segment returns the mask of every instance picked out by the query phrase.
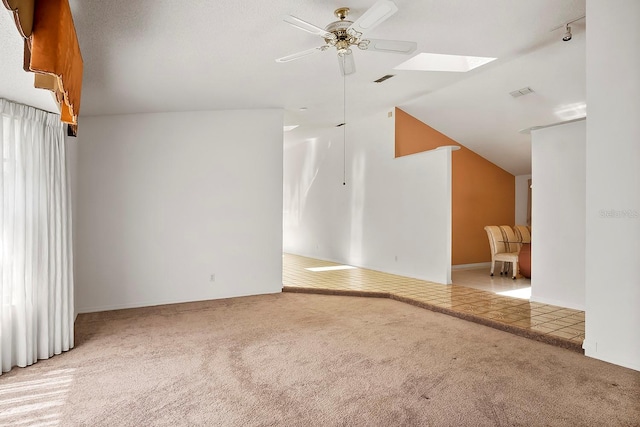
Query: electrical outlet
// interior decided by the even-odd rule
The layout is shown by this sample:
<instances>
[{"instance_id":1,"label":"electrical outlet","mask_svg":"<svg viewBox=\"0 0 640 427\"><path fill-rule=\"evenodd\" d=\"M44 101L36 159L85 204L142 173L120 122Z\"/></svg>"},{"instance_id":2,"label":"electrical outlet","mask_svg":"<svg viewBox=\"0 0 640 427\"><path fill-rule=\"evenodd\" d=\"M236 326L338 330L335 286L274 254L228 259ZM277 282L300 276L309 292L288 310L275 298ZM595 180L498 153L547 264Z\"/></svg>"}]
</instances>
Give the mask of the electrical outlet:
<instances>
[{"instance_id":1,"label":"electrical outlet","mask_svg":"<svg viewBox=\"0 0 640 427\"><path fill-rule=\"evenodd\" d=\"M215 282L215 274L211 274L210 277L210 282Z\"/></svg>"}]
</instances>

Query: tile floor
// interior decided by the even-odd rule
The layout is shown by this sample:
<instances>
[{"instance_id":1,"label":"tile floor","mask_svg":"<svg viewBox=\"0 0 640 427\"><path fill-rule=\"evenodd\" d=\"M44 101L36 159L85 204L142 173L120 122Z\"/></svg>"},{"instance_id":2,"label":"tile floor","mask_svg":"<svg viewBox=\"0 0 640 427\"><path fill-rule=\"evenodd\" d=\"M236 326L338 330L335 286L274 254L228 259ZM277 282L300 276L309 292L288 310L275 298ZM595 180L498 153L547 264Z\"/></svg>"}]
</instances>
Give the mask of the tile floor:
<instances>
[{"instance_id":1,"label":"tile floor","mask_svg":"<svg viewBox=\"0 0 640 427\"><path fill-rule=\"evenodd\" d=\"M507 296L520 295L529 300L530 294L531 280L520 276L517 280L513 280L510 276L500 276L498 272L494 276L490 276L490 267L484 267L482 268L474 268L456 269L452 271L452 280L458 285L464 286L487 291Z\"/></svg>"},{"instance_id":2,"label":"tile floor","mask_svg":"<svg viewBox=\"0 0 640 427\"><path fill-rule=\"evenodd\" d=\"M301 292L389 298L472 321L540 341L581 352L584 338L584 312L576 310L533 302L527 299L515 298L497 294L487 289L487 283L476 285L482 289L470 288L471 277L480 273L457 271L452 273L454 284L459 276L466 285L446 285L364 269L351 267L325 261L288 254L283 254L283 292ZM530 286L530 281L519 279L515 281L494 276L489 279L490 287L518 289L522 285Z\"/></svg>"}]
</instances>

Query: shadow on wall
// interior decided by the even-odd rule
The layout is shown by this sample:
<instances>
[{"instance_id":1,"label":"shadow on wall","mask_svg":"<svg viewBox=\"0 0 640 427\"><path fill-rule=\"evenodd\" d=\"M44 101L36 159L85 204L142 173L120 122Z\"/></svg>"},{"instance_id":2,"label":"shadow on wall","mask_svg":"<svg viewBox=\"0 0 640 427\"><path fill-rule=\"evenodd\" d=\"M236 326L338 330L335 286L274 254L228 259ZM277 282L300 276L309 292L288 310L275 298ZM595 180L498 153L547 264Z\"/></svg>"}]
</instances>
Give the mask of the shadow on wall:
<instances>
[{"instance_id":1,"label":"shadow on wall","mask_svg":"<svg viewBox=\"0 0 640 427\"><path fill-rule=\"evenodd\" d=\"M344 212L348 198L349 187L342 185L343 170L341 161L343 154L342 144L335 142L340 139L335 134L335 130L331 129L315 137L292 143L285 143L284 152L283 191L283 250L287 252L336 260L347 254L344 244L348 229L349 218Z\"/></svg>"},{"instance_id":2,"label":"shadow on wall","mask_svg":"<svg viewBox=\"0 0 640 427\"><path fill-rule=\"evenodd\" d=\"M318 174L320 166L319 165L323 159L318 160L318 151L315 146L319 143L317 137L306 140L304 144L298 144L288 149L287 153L291 156L302 158L302 161L291 163L296 168L288 172L297 177L295 180L284 180L284 211L283 218L285 227L290 226L294 227L300 224L308 195Z\"/></svg>"},{"instance_id":3,"label":"shadow on wall","mask_svg":"<svg viewBox=\"0 0 640 427\"><path fill-rule=\"evenodd\" d=\"M361 185L351 185L351 206L350 239L350 259L362 259L363 253L364 213L364 209L366 201L366 188ZM366 158L361 151L352 162L352 181L357 182L364 183L366 174Z\"/></svg>"}]
</instances>

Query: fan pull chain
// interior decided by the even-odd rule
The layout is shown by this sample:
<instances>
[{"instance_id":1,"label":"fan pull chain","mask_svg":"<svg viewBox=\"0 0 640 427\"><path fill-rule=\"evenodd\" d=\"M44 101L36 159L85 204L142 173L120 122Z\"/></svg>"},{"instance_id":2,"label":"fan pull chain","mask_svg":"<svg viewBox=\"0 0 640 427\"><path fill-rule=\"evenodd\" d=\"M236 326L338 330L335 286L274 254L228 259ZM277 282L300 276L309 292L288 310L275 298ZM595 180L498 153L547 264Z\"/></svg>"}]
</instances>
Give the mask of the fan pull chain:
<instances>
[{"instance_id":1,"label":"fan pull chain","mask_svg":"<svg viewBox=\"0 0 640 427\"><path fill-rule=\"evenodd\" d=\"M343 67L342 66L343 73L343 132L343 186L347 185L346 184L346 76L345 72L346 68L346 55L342 55Z\"/></svg>"}]
</instances>

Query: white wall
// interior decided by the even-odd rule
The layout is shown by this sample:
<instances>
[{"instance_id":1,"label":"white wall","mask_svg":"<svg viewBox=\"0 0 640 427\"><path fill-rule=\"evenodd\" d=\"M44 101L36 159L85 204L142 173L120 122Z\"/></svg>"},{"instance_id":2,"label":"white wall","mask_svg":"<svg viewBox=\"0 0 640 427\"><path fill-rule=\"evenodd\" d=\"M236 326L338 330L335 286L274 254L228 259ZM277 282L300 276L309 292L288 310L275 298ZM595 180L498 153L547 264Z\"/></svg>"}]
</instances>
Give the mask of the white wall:
<instances>
[{"instance_id":1,"label":"white wall","mask_svg":"<svg viewBox=\"0 0 640 427\"><path fill-rule=\"evenodd\" d=\"M519 175L515 177L515 221L514 225L527 225L527 213L528 193L529 187L528 180L532 178L532 175Z\"/></svg>"},{"instance_id":2,"label":"white wall","mask_svg":"<svg viewBox=\"0 0 640 427\"><path fill-rule=\"evenodd\" d=\"M586 125L585 120L532 131L532 140L532 256L531 300L539 302L581 310L585 309L585 211Z\"/></svg>"},{"instance_id":3,"label":"white wall","mask_svg":"<svg viewBox=\"0 0 640 427\"><path fill-rule=\"evenodd\" d=\"M586 176L587 182L586 215L586 339L584 345L586 355L631 368L640 370L640 277L638 273L640 254L640 51L640 26L637 21L640 16L640 0L587 0L587 95L588 107Z\"/></svg>"},{"instance_id":4,"label":"white wall","mask_svg":"<svg viewBox=\"0 0 640 427\"><path fill-rule=\"evenodd\" d=\"M451 195L451 152L447 150L435 151L394 159L394 117L387 117L387 111L383 111L366 119L347 124L347 185L343 187L343 137L341 128L316 133L311 137L303 138L286 135L284 166L284 250L288 252L444 283L450 283Z\"/></svg>"},{"instance_id":5,"label":"white wall","mask_svg":"<svg viewBox=\"0 0 640 427\"><path fill-rule=\"evenodd\" d=\"M330 128L316 130L311 136L298 138L285 133L283 185L284 189L283 216L284 231L283 240L284 252L342 262L349 257L349 232L350 228L349 203L352 182L347 186L343 185L343 130L339 128Z\"/></svg>"},{"instance_id":6,"label":"white wall","mask_svg":"<svg viewBox=\"0 0 640 427\"><path fill-rule=\"evenodd\" d=\"M77 309L82 312L277 292L282 288L282 112L278 110L255 110L149 114L90 117L82 117L79 138L78 200L76 264ZM215 274L215 282L210 281L210 274Z\"/></svg>"}]
</instances>

